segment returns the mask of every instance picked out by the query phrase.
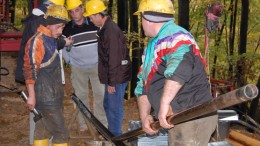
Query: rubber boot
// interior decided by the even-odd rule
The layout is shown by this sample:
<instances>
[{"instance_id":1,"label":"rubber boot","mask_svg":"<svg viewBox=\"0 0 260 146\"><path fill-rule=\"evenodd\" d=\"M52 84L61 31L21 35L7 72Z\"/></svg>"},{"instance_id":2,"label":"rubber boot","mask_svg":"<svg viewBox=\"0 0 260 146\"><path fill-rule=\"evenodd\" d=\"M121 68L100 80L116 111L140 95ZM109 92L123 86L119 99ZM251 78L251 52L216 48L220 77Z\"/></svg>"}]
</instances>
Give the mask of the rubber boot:
<instances>
[{"instance_id":1,"label":"rubber boot","mask_svg":"<svg viewBox=\"0 0 260 146\"><path fill-rule=\"evenodd\" d=\"M34 146L49 146L49 144L48 139L45 139L41 140L34 140Z\"/></svg>"},{"instance_id":2,"label":"rubber boot","mask_svg":"<svg viewBox=\"0 0 260 146\"><path fill-rule=\"evenodd\" d=\"M54 144L51 146L68 146L68 143L63 143L61 144Z\"/></svg>"}]
</instances>

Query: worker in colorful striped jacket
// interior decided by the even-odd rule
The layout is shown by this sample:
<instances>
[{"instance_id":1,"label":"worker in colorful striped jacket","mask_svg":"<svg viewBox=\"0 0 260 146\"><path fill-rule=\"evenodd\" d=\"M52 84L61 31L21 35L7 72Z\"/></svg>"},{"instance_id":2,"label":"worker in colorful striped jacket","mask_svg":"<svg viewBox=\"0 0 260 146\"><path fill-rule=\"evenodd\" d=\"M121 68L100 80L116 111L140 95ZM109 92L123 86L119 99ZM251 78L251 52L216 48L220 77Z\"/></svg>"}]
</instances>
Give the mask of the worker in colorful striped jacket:
<instances>
[{"instance_id":1,"label":"worker in colorful striped jacket","mask_svg":"<svg viewBox=\"0 0 260 146\"><path fill-rule=\"evenodd\" d=\"M185 110L191 107L210 101L212 97L207 79L207 75L205 71L205 64L200 54L200 50L193 37L187 30L175 24L173 16L174 12L173 5L170 0L141 0L138 11L134 13L137 15L141 15L143 29L146 36L150 37L148 44L144 51L142 58L142 65L138 74L138 81L135 93L138 98L139 112L143 130L149 134L154 134L159 131L152 129L150 125L153 121L153 114L157 120L158 119L161 126L168 129L169 141L168 140L169 146L206 146L210 138L216 127L217 121L217 117L216 113L212 113L212 114L176 125L167 122L166 117ZM153 108L155 112L151 113L151 108Z\"/></svg>"}]
</instances>

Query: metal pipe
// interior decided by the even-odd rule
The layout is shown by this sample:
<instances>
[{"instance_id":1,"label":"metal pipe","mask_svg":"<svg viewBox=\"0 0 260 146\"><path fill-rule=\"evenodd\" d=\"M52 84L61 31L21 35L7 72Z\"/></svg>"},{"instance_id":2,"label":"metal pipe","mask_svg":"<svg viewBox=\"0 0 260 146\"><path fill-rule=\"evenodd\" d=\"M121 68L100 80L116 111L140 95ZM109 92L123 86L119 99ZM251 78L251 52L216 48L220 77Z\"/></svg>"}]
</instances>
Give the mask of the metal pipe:
<instances>
[{"instance_id":1,"label":"metal pipe","mask_svg":"<svg viewBox=\"0 0 260 146\"><path fill-rule=\"evenodd\" d=\"M42 118L42 114L39 113L36 109L35 107L31 112L34 114L34 118L33 118L35 123ZM20 95L26 102L28 98L24 91L20 91L22 92L19 92Z\"/></svg>"},{"instance_id":2,"label":"metal pipe","mask_svg":"<svg viewBox=\"0 0 260 146\"><path fill-rule=\"evenodd\" d=\"M71 97L73 101L74 101L76 105L82 113L95 127L98 132L100 132L101 135L107 140L112 142L117 146L127 146L122 142L124 141L114 141L111 139L115 136L98 120L84 104L75 94L72 94Z\"/></svg>"},{"instance_id":3,"label":"metal pipe","mask_svg":"<svg viewBox=\"0 0 260 146\"><path fill-rule=\"evenodd\" d=\"M243 102L251 100L257 96L258 94L258 90L256 86L252 84L248 84L248 85L242 87L227 93L223 95L217 96L219 97L214 98L210 101L194 107L192 107L186 110L176 114L167 118L167 121L175 125L180 123L185 122L198 117L212 113L220 109L226 108ZM112 138L113 141L122 141L136 137L146 133L140 128L138 129L134 130L118 136ZM161 128L159 121L157 121L153 123L152 122L151 126L153 129L157 129Z\"/></svg>"}]
</instances>

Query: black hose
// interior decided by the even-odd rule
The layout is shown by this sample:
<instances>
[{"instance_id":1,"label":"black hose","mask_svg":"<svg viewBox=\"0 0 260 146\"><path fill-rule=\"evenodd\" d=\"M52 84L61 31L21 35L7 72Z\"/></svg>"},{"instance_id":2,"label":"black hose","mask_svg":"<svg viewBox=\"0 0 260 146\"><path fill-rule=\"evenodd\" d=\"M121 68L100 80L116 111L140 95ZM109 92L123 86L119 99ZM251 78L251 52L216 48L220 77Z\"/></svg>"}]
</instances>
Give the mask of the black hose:
<instances>
[{"instance_id":1,"label":"black hose","mask_svg":"<svg viewBox=\"0 0 260 146\"><path fill-rule=\"evenodd\" d=\"M252 124L257 128L260 130L260 124L258 123L247 114L238 109L234 107L229 108L232 109L241 114L245 121L246 119L247 123L248 121Z\"/></svg>"},{"instance_id":2,"label":"black hose","mask_svg":"<svg viewBox=\"0 0 260 146\"><path fill-rule=\"evenodd\" d=\"M237 120L239 121L230 121L233 123L239 124L244 126L260 134L260 129L243 121L241 120Z\"/></svg>"},{"instance_id":3,"label":"black hose","mask_svg":"<svg viewBox=\"0 0 260 146\"><path fill-rule=\"evenodd\" d=\"M9 75L9 70L8 69L4 67L0 67L0 76L5 76ZM3 71L3 72L2 73L2 71Z\"/></svg>"}]
</instances>

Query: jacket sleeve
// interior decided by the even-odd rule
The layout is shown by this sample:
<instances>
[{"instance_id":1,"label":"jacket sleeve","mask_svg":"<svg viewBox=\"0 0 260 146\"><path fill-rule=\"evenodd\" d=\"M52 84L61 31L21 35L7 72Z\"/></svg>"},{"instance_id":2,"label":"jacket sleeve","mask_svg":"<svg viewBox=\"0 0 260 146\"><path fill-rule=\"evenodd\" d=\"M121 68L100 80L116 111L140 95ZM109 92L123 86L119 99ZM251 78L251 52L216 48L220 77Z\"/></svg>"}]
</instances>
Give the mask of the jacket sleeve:
<instances>
[{"instance_id":1,"label":"jacket sleeve","mask_svg":"<svg viewBox=\"0 0 260 146\"><path fill-rule=\"evenodd\" d=\"M114 31L112 30L108 30L106 33L110 35L105 35L104 42L105 43L104 45L108 47L108 53L109 57L108 62L108 85L113 86L115 86L116 83L117 73L120 68L122 59L122 53L124 48L122 48L122 42L124 40L120 40L120 36L122 32L119 32L122 30L118 30L114 29Z\"/></svg>"},{"instance_id":2,"label":"jacket sleeve","mask_svg":"<svg viewBox=\"0 0 260 146\"><path fill-rule=\"evenodd\" d=\"M182 44L184 45L179 46L176 51L169 53L166 58L167 65L167 69L165 70L164 75L167 79L179 82L179 83L184 84L184 83L189 81L192 76L194 65L194 56L191 54L193 54L190 48L193 47L189 44Z\"/></svg>"},{"instance_id":3,"label":"jacket sleeve","mask_svg":"<svg viewBox=\"0 0 260 146\"><path fill-rule=\"evenodd\" d=\"M24 62L23 70L24 72L25 82L28 84L34 84L37 78L37 74L40 68L41 63L43 59L45 52L44 46L43 43L42 36L40 35L36 35L36 36L32 38L28 41L25 49Z\"/></svg>"},{"instance_id":4,"label":"jacket sleeve","mask_svg":"<svg viewBox=\"0 0 260 146\"><path fill-rule=\"evenodd\" d=\"M66 42L63 37L59 37L61 38L57 39L57 46L58 50L60 50L64 48L66 43Z\"/></svg>"},{"instance_id":5,"label":"jacket sleeve","mask_svg":"<svg viewBox=\"0 0 260 146\"><path fill-rule=\"evenodd\" d=\"M144 86L142 76L143 76L142 69L142 65L140 68L137 76L138 80L137 85L134 92L135 92L136 97L138 97L142 95L146 95L146 92L144 91L146 91Z\"/></svg>"}]
</instances>

